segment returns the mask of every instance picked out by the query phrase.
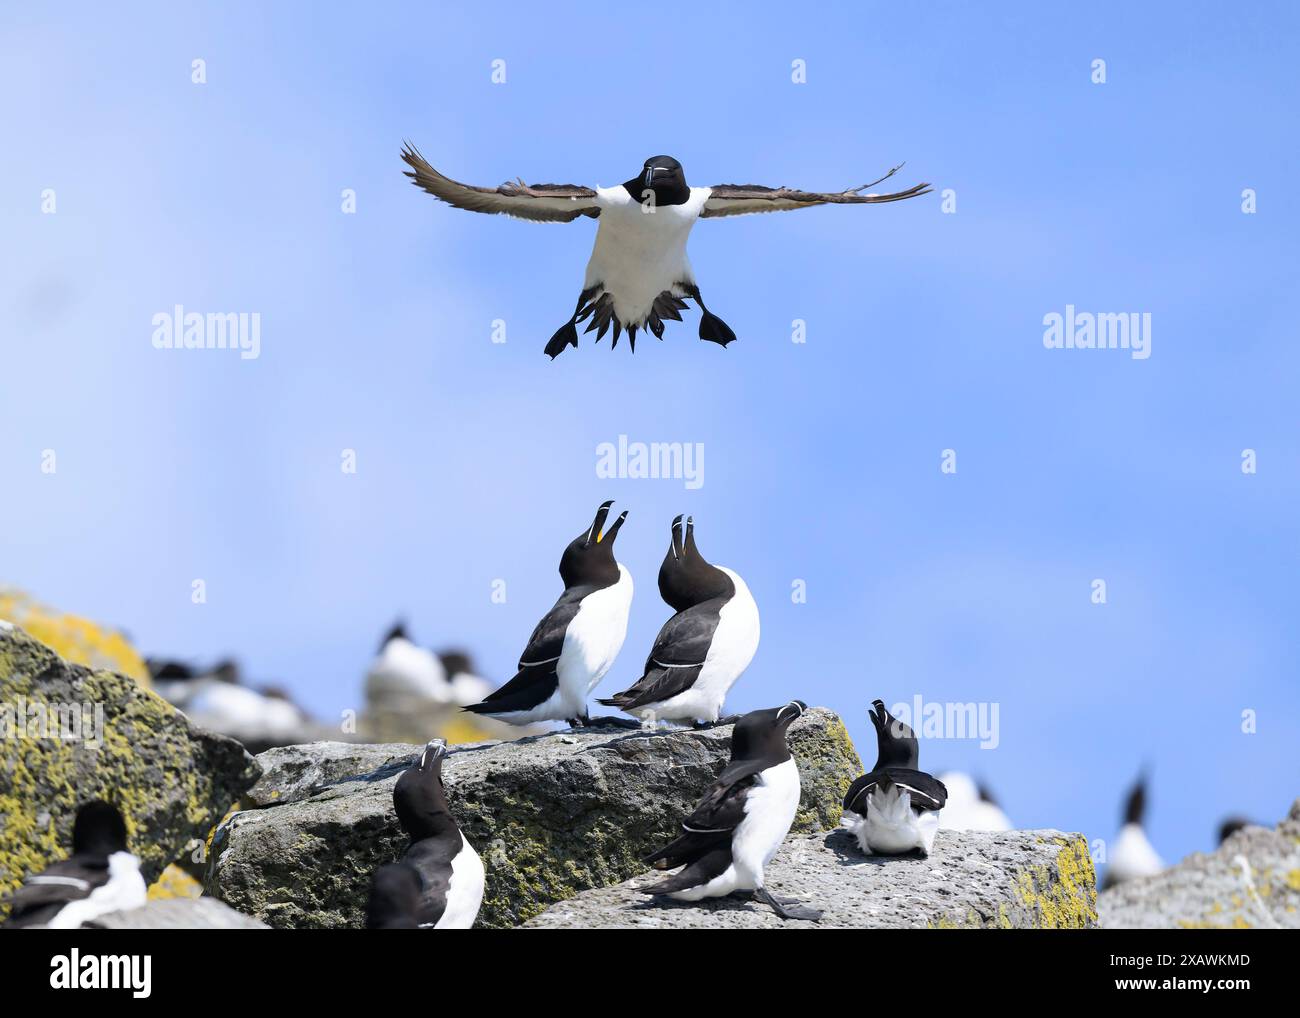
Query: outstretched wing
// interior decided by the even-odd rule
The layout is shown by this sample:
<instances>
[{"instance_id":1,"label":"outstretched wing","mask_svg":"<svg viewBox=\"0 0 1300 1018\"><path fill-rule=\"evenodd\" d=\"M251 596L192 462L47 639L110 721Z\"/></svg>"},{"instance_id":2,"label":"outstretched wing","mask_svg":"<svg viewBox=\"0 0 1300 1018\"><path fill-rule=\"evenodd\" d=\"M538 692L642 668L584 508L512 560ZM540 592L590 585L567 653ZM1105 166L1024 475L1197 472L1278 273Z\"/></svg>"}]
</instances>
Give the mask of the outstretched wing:
<instances>
[{"instance_id":1,"label":"outstretched wing","mask_svg":"<svg viewBox=\"0 0 1300 1018\"><path fill-rule=\"evenodd\" d=\"M539 222L570 222L582 214L594 218L599 216L595 190L577 185L557 184L525 185L522 180L505 183L493 189L463 184L446 177L433 168L408 141L404 146L401 157L412 169L404 172L417 186L454 207L484 213L501 214Z\"/></svg>"},{"instance_id":2,"label":"outstretched wing","mask_svg":"<svg viewBox=\"0 0 1300 1018\"><path fill-rule=\"evenodd\" d=\"M863 204L892 202L926 194L932 190L928 183L922 183L903 191L883 194L860 193L892 176L901 168L901 164L892 169L879 180L840 192L809 192L782 187L772 188L759 185L738 185L726 184L713 186L700 218L719 217L806 208L824 204Z\"/></svg>"},{"instance_id":3,"label":"outstretched wing","mask_svg":"<svg viewBox=\"0 0 1300 1018\"><path fill-rule=\"evenodd\" d=\"M852 783L843 800L843 809L866 816L866 797L876 786L882 777L887 775L891 781L909 793L913 807L925 810L938 810L943 808L947 799L947 790L945 785L928 773L906 768L888 767L864 775Z\"/></svg>"}]
</instances>

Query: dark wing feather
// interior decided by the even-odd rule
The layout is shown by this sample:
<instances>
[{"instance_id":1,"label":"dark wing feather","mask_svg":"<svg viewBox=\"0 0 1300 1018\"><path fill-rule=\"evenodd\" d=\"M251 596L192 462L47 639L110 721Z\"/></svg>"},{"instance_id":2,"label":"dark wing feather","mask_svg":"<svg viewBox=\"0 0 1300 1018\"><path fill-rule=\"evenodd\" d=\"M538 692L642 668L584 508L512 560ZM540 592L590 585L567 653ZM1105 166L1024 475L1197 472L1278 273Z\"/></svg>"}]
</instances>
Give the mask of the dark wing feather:
<instances>
[{"instance_id":1,"label":"dark wing feather","mask_svg":"<svg viewBox=\"0 0 1300 1018\"><path fill-rule=\"evenodd\" d=\"M754 184L742 185L725 184L713 186L700 218L709 218L805 208L826 204L863 204L893 202L929 193L932 187L926 182L903 191L884 194L860 193L888 178L901 169L901 164L876 181L840 192L809 192L783 187L773 188Z\"/></svg>"},{"instance_id":2,"label":"dark wing feather","mask_svg":"<svg viewBox=\"0 0 1300 1018\"><path fill-rule=\"evenodd\" d=\"M908 791L913 808L919 810L939 810L945 805L947 797L946 786L928 773L906 768L888 767L868 773L852 783L844 799L842 808L866 816L866 797L883 776L888 776L891 781Z\"/></svg>"},{"instance_id":3,"label":"dark wing feather","mask_svg":"<svg viewBox=\"0 0 1300 1018\"><path fill-rule=\"evenodd\" d=\"M729 847L732 834L744 817L746 798L756 776L765 766L760 760L732 761L720 774L682 825L684 834L644 861L658 869L670 869L697 861L720 847Z\"/></svg>"},{"instance_id":4,"label":"dark wing feather","mask_svg":"<svg viewBox=\"0 0 1300 1018\"><path fill-rule=\"evenodd\" d=\"M49 921L69 902L85 898L109 880L107 856L82 855L55 863L39 874L30 877L6 899L0 902L11 906L9 915L4 925L10 927L41 925Z\"/></svg>"},{"instance_id":5,"label":"dark wing feather","mask_svg":"<svg viewBox=\"0 0 1300 1018\"><path fill-rule=\"evenodd\" d=\"M402 861L414 867L421 877L422 891L416 917L419 926L433 926L445 912L452 873L452 861L461 847L461 838L457 830L454 838L448 837L427 838L413 844L405 854Z\"/></svg>"},{"instance_id":6,"label":"dark wing feather","mask_svg":"<svg viewBox=\"0 0 1300 1018\"><path fill-rule=\"evenodd\" d=\"M413 169L405 172L417 186L454 207L484 213L501 214L539 222L570 222L582 215L594 218L599 216L595 190L583 186L564 184L527 185L520 181L505 183L493 189L463 184L441 175L407 142L401 154L402 159Z\"/></svg>"},{"instance_id":7,"label":"dark wing feather","mask_svg":"<svg viewBox=\"0 0 1300 1018\"><path fill-rule=\"evenodd\" d=\"M626 709L662 702L690 688L696 679L705 660L719 621L719 613L726 599L714 599L691 607L671 617L662 627L646 662L644 674L632 687L608 699L601 699L601 703Z\"/></svg>"}]
</instances>

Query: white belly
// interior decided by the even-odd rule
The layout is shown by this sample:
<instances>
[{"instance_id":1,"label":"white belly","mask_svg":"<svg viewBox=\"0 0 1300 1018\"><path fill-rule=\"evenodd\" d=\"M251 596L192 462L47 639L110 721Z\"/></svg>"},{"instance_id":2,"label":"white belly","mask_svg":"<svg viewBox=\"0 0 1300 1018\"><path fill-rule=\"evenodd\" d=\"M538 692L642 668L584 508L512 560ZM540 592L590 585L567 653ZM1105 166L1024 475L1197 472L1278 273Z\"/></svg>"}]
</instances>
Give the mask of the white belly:
<instances>
[{"instance_id":1,"label":"white belly","mask_svg":"<svg viewBox=\"0 0 1300 1018\"><path fill-rule=\"evenodd\" d=\"M868 796L866 817L846 811L842 823L852 831L865 854L897 855L917 850L928 856L939 827L939 811L924 811L918 814L911 808L910 794L895 785L885 794L876 787Z\"/></svg>"},{"instance_id":2,"label":"white belly","mask_svg":"<svg viewBox=\"0 0 1300 1018\"><path fill-rule=\"evenodd\" d=\"M641 203L633 199L621 185L615 188L598 189L597 202L601 209L595 245L587 267L584 290L598 284L613 298L615 315L624 325L644 323L656 296L667 290L681 297L684 293L676 284L694 279L686 253L687 238L708 197L708 189L692 188L690 200L681 205L655 207L654 212L645 212Z\"/></svg>"},{"instance_id":3,"label":"white belly","mask_svg":"<svg viewBox=\"0 0 1300 1018\"><path fill-rule=\"evenodd\" d=\"M686 720L717 721L720 716L727 692L752 661L759 643L760 629L758 608L746 584L736 573L725 567L718 567L730 577L735 587L735 596L721 609L718 625L702 668L691 688L664 701L638 710L641 715L652 714L661 721Z\"/></svg>"},{"instance_id":4,"label":"white belly","mask_svg":"<svg viewBox=\"0 0 1300 1018\"><path fill-rule=\"evenodd\" d=\"M434 929L466 929L471 928L478 914L485 888L485 871L481 859L462 834L462 849L452 861L452 874L449 884L446 907L443 914L435 925Z\"/></svg>"},{"instance_id":5,"label":"white belly","mask_svg":"<svg viewBox=\"0 0 1300 1018\"><path fill-rule=\"evenodd\" d=\"M1122 828L1113 849L1109 852L1108 875L1114 882L1158 873L1165 867L1162 860L1151 844L1140 825L1129 823Z\"/></svg>"}]
</instances>

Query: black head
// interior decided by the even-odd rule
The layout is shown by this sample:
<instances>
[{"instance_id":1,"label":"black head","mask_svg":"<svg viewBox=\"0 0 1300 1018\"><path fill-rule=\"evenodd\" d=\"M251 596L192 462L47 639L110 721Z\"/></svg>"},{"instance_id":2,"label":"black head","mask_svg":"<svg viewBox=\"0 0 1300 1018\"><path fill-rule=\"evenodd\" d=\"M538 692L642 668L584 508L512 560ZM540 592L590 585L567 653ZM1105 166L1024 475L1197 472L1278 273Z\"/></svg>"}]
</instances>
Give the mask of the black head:
<instances>
[{"instance_id":1,"label":"black head","mask_svg":"<svg viewBox=\"0 0 1300 1018\"><path fill-rule=\"evenodd\" d=\"M422 881L418 871L410 864L398 862L381 866L373 875L367 906L366 926L370 929L418 929L417 915L423 890Z\"/></svg>"},{"instance_id":2,"label":"black head","mask_svg":"<svg viewBox=\"0 0 1300 1018\"><path fill-rule=\"evenodd\" d=\"M399 618L393 624L383 637L378 649L382 652L389 642L395 639L404 639L409 640L406 629L404 620Z\"/></svg>"},{"instance_id":3,"label":"black head","mask_svg":"<svg viewBox=\"0 0 1300 1018\"><path fill-rule=\"evenodd\" d=\"M194 679L196 675L194 668L186 663L178 661L166 661L152 658L146 660L145 664L151 678L156 681L186 681Z\"/></svg>"},{"instance_id":4,"label":"black head","mask_svg":"<svg viewBox=\"0 0 1300 1018\"><path fill-rule=\"evenodd\" d=\"M919 770L919 745L914 732L907 724L889 714L883 702L878 699L873 702L873 709L869 714L877 732L878 754L875 770L887 767L900 767Z\"/></svg>"},{"instance_id":5,"label":"black head","mask_svg":"<svg viewBox=\"0 0 1300 1018\"><path fill-rule=\"evenodd\" d=\"M734 726L731 745L731 758L732 762L746 760L763 760L772 765L790 758L786 737L788 726L807 710L807 704L796 700L777 708L753 711L740 718Z\"/></svg>"},{"instance_id":6,"label":"black head","mask_svg":"<svg viewBox=\"0 0 1300 1018\"><path fill-rule=\"evenodd\" d=\"M472 658L467 652L460 650L448 650L439 652L438 656L448 677L463 673L472 674L477 674Z\"/></svg>"},{"instance_id":7,"label":"black head","mask_svg":"<svg viewBox=\"0 0 1300 1018\"><path fill-rule=\"evenodd\" d=\"M1145 815L1147 777L1145 771L1143 771L1130 791L1125 801L1124 818L1124 824L1135 824L1141 826Z\"/></svg>"},{"instance_id":8,"label":"black head","mask_svg":"<svg viewBox=\"0 0 1300 1018\"><path fill-rule=\"evenodd\" d=\"M679 612L708 600L719 597L731 597L735 592L734 584L724 572L704 559L695 544L693 518L678 516L673 520L669 547L659 573L658 582L661 595L665 602Z\"/></svg>"},{"instance_id":9,"label":"black head","mask_svg":"<svg viewBox=\"0 0 1300 1018\"><path fill-rule=\"evenodd\" d=\"M99 854L106 855L127 850L127 831L124 819L116 807L104 800L93 800L79 807L73 826L73 854Z\"/></svg>"},{"instance_id":10,"label":"black head","mask_svg":"<svg viewBox=\"0 0 1300 1018\"><path fill-rule=\"evenodd\" d=\"M1221 823L1218 833L1218 842L1220 845L1225 841L1233 834L1251 825L1251 821L1245 817L1237 816L1232 816L1227 818Z\"/></svg>"},{"instance_id":11,"label":"black head","mask_svg":"<svg viewBox=\"0 0 1300 1018\"><path fill-rule=\"evenodd\" d=\"M436 836L456 827L449 811L441 774L442 762L447 753L446 742L437 738L427 744L419 760L400 776L395 786L393 795L395 810L402 829L414 841Z\"/></svg>"},{"instance_id":12,"label":"black head","mask_svg":"<svg viewBox=\"0 0 1300 1018\"><path fill-rule=\"evenodd\" d=\"M690 189L686 182L681 164L671 156L661 155L647 158L640 174L623 185L636 202L646 201L646 191L654 192L654 205L659 206L683 205L690 198Z\"/></svg>"},{"instance_id":13,"label":"black head","mask_svg":"<svg viewBox=\"0 0 1300 1018\"><path fill-rule=\"evenodd\" d=\"M1000 805L987 784L980 780L977 786L980 801L996 806Z\"/></svg>"},{"instance_id":14,"label":"black head","mask_svg":"<svg viewBox=\"0 0 1300 1018\"><path fill-rule=\"evenodd\" d=\"M628 515L627 510L621 513L606 532L603 528L613 502L608 500L600 506L590 527L571 542L564 551L559 568L560 574L566 588L588 585L599 587L608 586L618 581L619 576L618 565L614 557L613 546L618 532Z\"/></svg>"},{"instance_id":15,"label":"black head","mask_svg":"<svg viewBox=\"0 0 1300 1018\"><path fill-rule=\"evenodd\" d=\"M213 677L222 682L235 685L241 684L241 671L237 662L232 659L223 659L214 666L211 673Z\"/></svg>"}]
</instances>

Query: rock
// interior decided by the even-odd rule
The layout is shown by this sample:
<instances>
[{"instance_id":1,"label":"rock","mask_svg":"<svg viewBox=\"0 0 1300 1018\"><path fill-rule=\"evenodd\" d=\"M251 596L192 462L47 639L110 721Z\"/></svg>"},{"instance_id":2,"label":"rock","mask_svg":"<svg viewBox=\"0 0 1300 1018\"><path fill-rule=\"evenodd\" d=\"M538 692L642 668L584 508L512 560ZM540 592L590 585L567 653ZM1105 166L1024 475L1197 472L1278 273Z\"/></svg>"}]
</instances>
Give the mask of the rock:
<instances>
[{"instance_id":1,"label":"rock","mask_svg":"<svg viewBox=\"0 0 1300 1018\"><path fill-rule=\"evenodd\" d=\"M1099 910L1104 928L1300 928L1300 799L1292 805L1289 815L1274 829L1250 826L1232 834L1214 853L1195 853L1157 875L1130 880L1108 889L1099 896Z\"/></svg>"},{"instance_id":2,"label":"rock","mask_svg":"<svg viewBox=\"0 0 1300 1018\"><path fill-rule=\"evenodd\" d=\"M88 925L93 928L118 929L268 929L265 924L242 914L210 896L184 899L154 900L137 909L111 913L98 917Z\"/></svg>"},{"instance_id":3,"label":"rock","mask_svg":"<svg viewBox=\"0 0 1300 1018\"><path fill-rule=\"evenodd\" d=\"M196 839L203 839L259 774L258 765L237 742L197 728L166 702L124 675L68 663L20 629L0 625L0 896L18 885L23 877L67 856L76 806L96 796L114 802L126 817L133 850L139 855L146 880L151 882Z\"/></svg>"},{"instance_id":4,"label":"rock","mask_svg":"<svg viewBox=\"0 0 1300 1018\"><path fill-rule=\"evenodd\" d=\"M652 898L639 891L667 875L651 871L615 886L589 890L553 906L526 924L526 928L913 928L936 927L1051 928L1095 928L1097 924L1095 876L1084 836L1042 830L988 833L939 831L930 858L863 856L848 831L790 835L767 871L768 887L775 894L794 896L825 913L820 923L781 920L765 905L733 897L690 903Z\"/></svg>"},{"instance_id":5,"label":"rock","mask_svg":"<svg viewBox=\"0 0 1300 1018\"><path fill-rule=\"evenodd\" d=\"M125 634L84 617L67 613L37 601L22 591L8 587L0 587L0 625L7 622L20 628L52 650L67 662L81 664L96 670L110 670L130 677L147 688L151 684L147 667Z\"/></svg>"},{"instance_id":6,"label":"rock","mask_svg":"<svg viewBox=\"0 0 1300 1018\"><path fill-rule=\"evenodd\" d=\"M618 882L642 870L641 858L675 835L679 823L729 758L730 726L706 731L674 730L654 734L611 729L555 733L518 741L455 747L442 766L451 808L462 830L484 859L488 881L479 925L509 928L584 889ZM283 804L238 813L217 830L205 885L210 893L275 927L345 927L361 925L370 876L379 865L398 859L406 844L393 812L392 792L401 763L414 757L421 747L380 746L371 755L326 743L265 760L270 777L257 796L267 802L278 787ZM803 775L803 795L796 823L806 831L838 823L841 796L863 769L840 719L825 709L811 709L790 727L790 741ZM312 797L293 799L321 780L334 781ZM319 761L315 768L301 758L310 755ZM338 772L355 766L351 779Z\"/></svg>"},{"instance_id":7,"label":"rock","mask_svg":"<svg viewBox=\"0 0 1300 1018\"><path fill-rule=\"evenodd\" d=\"M359 744L339 742L314 742L309 744L273 748L258 755L257 760L262 769L262 775L257 782L243 797L242 802L252 807L267 807L305 799L330 786L352 781L361 782L397 775L418 758L421 747L404 744Z\"/></svg>"}]
</instances>

